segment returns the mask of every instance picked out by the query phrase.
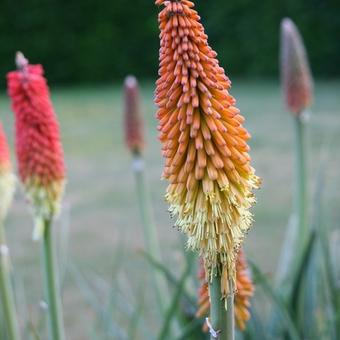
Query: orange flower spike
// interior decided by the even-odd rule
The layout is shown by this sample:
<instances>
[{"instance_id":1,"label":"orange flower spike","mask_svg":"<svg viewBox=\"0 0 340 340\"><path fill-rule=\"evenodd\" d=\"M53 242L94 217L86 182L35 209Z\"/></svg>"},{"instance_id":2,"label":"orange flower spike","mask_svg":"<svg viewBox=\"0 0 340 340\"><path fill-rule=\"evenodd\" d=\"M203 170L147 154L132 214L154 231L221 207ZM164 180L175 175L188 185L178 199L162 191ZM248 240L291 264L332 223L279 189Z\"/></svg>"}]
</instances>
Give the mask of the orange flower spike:
<instances>
[{"instance_id":1,"label":"orange flower spike","mask_svg":"<svg viewBox=\"0 0 340 340\"><path fill-rule=\"evenodd\" d=\"M231 83L216 59L217 54L210 47L198 14L193 8L193 2L186 0L167 1L157 0L156 5L165 5L159 14L160 40L160 57L159 77L155 93L155 102L158 107L159 135L165 160L163 175L170 183L167 189L166 199L169 203L171 214L177 216L176 226L188 236L188 248L199 251L204 261L209 278L218 273L222 275L223 282L233 281L236 288L236 278L235 265L238 250L252 222L252 216L249 210L255 200L251 190L258 188L260 181L250 164L249 149L247 142L250 136L243 126L244 119L235 105L235 99L228 93ZM229 293L229 284L222 287L223 298Z\"/></svg>"},{"instance_id":2,"label":"orange flower spike","mask_svg":"<svg viewBox=\"0 0 340 340\"><path fill-rule=\"evenodd\" d=\"M254 286L252 281L249 275L247 264L244 253L242 250L239 253L237 262L236 267L236 283L237 291L235 295L234 303L235 313L235 320L238 327L240 331L244 331L246 326L246 322L250 319L250 314L249 310L250 306L250 299L254 293ZM198 277L201 282L198 294L199 295L198 302L198 310L196 314L197 317L201 318L209 315L209 311L210 307L208 283L206 277L203 262L202 260L201 264ZM206 324L204 326L206 329Z\"/></svg>"},{"instance_id":3,"label":"orange flower spike","mask_svg":"<svg viewBox=\"0 0 340 340\"><path fill-rule=\"evenodd\" d=\"M238 327L241 331L245 331L246 323L250 318L250 314L249 310L250 306L250 299L254 294L255 289L252 281L250 277L247 263L244 252L240 251L238 258L237 265L237 286L237 293L235 296L234 304L235 306L235 320Z\"/></svg>"},{"instance_id":4,"label":"orange flower spike","mask_svg":"<svg viewBox=\"0 0 340 340\"><path fill-rule=\"evenodd\" d=\"M283 92L286 105L289 111L298 116L303 112L303 110L310 106L313 98L313 81L304 44L299 32L293 21L288 18L282 19L281 28L281 73Z\"/></svg>"}]
</instances>

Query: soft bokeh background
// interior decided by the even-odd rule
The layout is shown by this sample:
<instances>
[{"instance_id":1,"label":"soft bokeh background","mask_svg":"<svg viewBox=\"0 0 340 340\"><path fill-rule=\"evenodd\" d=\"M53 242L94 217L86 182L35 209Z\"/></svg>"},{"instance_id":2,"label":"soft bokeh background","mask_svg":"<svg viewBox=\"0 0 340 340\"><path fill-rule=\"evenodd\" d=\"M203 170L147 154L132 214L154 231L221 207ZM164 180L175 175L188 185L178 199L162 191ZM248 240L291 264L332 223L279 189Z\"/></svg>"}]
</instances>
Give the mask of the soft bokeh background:
<instances>
[{"instance_id":1,"label":"soft bokeh background","mask_svg":"<svg viewBox=\"0 0 340 340\"><path fill-rule=\"evenodd\" d=\"M13 118L5 92L5 73L13 68L14 51L21 50L34 63L43 63L51 85L53 102L60 121L68 173L68 181L63 213L56 225L61 243L61 255L64 269L64 298L67 333L72 340L96 338L92 333L95 313L84 287L80 287L74 271L79 271L92 280L91 290L96 291L106 304L105 293L113 280L120 287L127 314L141 296L146 302L146 324L155 327L156 313L147 264L138 251L144 247L131 168L131 158L123 142L123 114L121 81L126 74L135 74L141 81L143 113L145 117L147 146L145 154L148 180L165 263L175 271L179 261L181 243L169 217L163 197L166 183L160 181L162 162L157 136L153 92L157 69L158 45L157 9L152 0L114 1L1 0L0 5L0 69L2 73L0 103L0 116L11 142L14 162L13 133ZM197 0L197 6L213 47L219 54L221 63L233 81L232 91L246 120L246 126L253 136L251 143L253 161L258 173L264 180L263 188L258 192L258 204L254 210L256 222L247 240L247 253L270 276L276 264L292 205L292 152L293 134L291 117L283 107L278 77L279 22L285 16L290 16L301 29L310 57L312 69L316 78L315 103L312 108L308 133L308 170L312 196L317 168L320 164L322 150L327 150L326 210L328 225L339 226L340 182L340 133L340 73L338 65L340 58L340 45L338 41L340 29L340 3L334 0L288 1L278 3L267 0L258 2L252 1ZM42 294L39 266L39 246L31 241L32 219L19 189L7 224L9 241L12 251L18 297L21 303L20 316L27 315L36 323L40 314L39 305ZM124 314L118 313L117 322L124 322Z\"/></svg>"},{"instance_id":2,"label":"soft bokeh background","mask_svg":"<svg viewBox=\"0 0 340 340\"><path fill-rule=\"evenodd\" d=\"M28 54L32 61L44 63L50 80L65 83L97 81L116 81L128 72L141 76L155 77L156 72L158 41L158 29L156 23L157 10L153 0L136 0L128 2L124 0L29 0L1 0L0 5L0 56L0 69L6 71L12 68L12 57L16 50L20 49ZM314 71L318 75L335 77L340 75L340 69L336 66L340 58L339 31L340 33L339 0L293 0L279 1L265 0L261 1L247 0L197 0L197 7L209 35L211 44L218 52L221 63L226 67L231 76L277 76L277 71L279 22L287 15L295 21L305 38Z\"/></svg>"}]
</instances>

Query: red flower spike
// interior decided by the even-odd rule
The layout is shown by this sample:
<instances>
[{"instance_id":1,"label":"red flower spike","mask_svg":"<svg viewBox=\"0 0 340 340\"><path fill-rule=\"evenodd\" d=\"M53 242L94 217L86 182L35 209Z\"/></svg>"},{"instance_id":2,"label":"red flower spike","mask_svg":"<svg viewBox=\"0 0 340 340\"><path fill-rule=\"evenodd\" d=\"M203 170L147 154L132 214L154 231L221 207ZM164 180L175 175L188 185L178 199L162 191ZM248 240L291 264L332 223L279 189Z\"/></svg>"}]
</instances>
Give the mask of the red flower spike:
<instances>
[{"instance_id":1,"label":"red flower spike","mask_svg":"<svg viewBox=\"0 0 340 340\"><path fill-rule=\"evenodd\" d=\"M12 109L15 115L16 141L16 149L20 178L23 183L26 193L33 206L38 230L44 220L53 218L58 213L64 186L65 173L63 152L60 139L59 126L51 101L49 89L46 80L43 75L44 71L41 65L31 65L23 55L19 52L16 57L18 70L9 72L7 76L8 86L8 93L12 102Z\"/></svg>"},{"instance_id":2,"label":"red flower spike","mask_svg":"<svg viewBox=\"0 0 340 340\"><path fill-rule=\"evenodd\" d=\"M281 71L282 85L285 103L289 111L295 114L296 116L300 116L305 109L311 105L313 97L313 81L309 65L306 51L300 34L293 21L288 18L282 19L281 28Z\"/></svg>"},{"instance_id":3,"label":"red flower spike","mask_svg":"<svg viewBox=\"0 0 340 340\"><path fill-rule=\"evenodd\" d=\"M136 153L141 153L144 147L144 141L143 120L141 115L140 108L139 88L137 79L133 76L127 76L124 83L125 105L125 137L126 143L131 152Z\"/></svg>"}]
</instances>

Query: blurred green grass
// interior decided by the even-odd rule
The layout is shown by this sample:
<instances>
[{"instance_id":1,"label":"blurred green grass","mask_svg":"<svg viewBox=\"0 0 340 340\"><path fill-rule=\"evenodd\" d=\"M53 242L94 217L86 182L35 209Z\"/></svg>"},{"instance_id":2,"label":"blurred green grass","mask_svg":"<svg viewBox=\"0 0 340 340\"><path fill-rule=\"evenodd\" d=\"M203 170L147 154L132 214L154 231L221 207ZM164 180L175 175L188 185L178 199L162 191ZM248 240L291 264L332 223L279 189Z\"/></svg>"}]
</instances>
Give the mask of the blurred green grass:
<instances>
[{"instance_id":1,"label":"blurred green grass","mask_svg":"<svg viewBox=\"0 0 340 340\"><path fill-rule=\"evenodd\" d=\"M147 265L138 252L143 246L143 242L131 166L131 158L124 145L122 95L120 85L106 86L53 88L52 99L60 121L68 174L68 181L62 216L56 224L58 230L69 226L69 246L66 259L84 270L92 271L107 279L113 277L121 282L133 305L136 294L142 294L147 304L152 306L155 302L149 284ZM292 203L292 145L293 139L292 122L282 103L279 85L275 80L240 80L235 80L231 92L237 98L238 106L246 119L246 125L253 137L251 141L253 163L259 176L263 178L263 188L257 193L258 203L254 210L256 222L246 242L247 254L266 272L271 274L277 262ZM309 180L313 189L321 150L326 145L330 146L330 158L327 165L327 179L326 202L329 224L339 226L340 214L338 207L340 203L340 155L338 151L340 147L340 81L318 81L316 88L316 96L310 119L308 134L309 155L308 162ZM167 183L160 181L162 162L156 128L155 109L153 102L153 84L146 82L141 84L143 111L146 120L147 144L145 154L148 180L162 248L167 265L173 269L180 258L178 232L171 227L173 223L169 218L163 196ZM18 190L7 224L8 234L18 285L25 288L28 307L33 319L37 317L42 292L40 280L39 246L31 241L32 223L22 192ZM91 331L93 312L84 302L84 298L70 275L66 275L64 295L66 328L70 339L88 339ZM13 118L8 100L3 94L0 98L0 116L10 140L13 146ZM119 259L122 268L116 278L113 268L118 248L125 251ZM152 327L157 327L156 322L155 308L148 308L146 318ZM19 307L22 316L25 312Z\"/></svg>"}]
</instances>

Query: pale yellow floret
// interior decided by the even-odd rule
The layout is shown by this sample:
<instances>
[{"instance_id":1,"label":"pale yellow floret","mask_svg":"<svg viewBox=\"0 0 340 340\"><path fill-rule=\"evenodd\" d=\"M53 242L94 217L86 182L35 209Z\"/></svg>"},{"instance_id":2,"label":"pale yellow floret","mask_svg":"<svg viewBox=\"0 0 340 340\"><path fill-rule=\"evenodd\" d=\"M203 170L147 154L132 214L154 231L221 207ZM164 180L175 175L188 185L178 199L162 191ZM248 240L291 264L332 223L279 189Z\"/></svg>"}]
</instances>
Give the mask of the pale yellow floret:
<instances>
[{"instance_id":1,"label":"pale yellow floret","mask_svg":"<svg viewBox=\"0 0 340 340\"><path fill-rule=\"evenodd\" d=\"M235 267L238 253L244 238L248 231L253 221L252 215L249 209L255 203L255 199L252 190L258 187L259 183L258 177L251 173L246 183L239 185L231 184L220 188L216 181L211 181L212 189L209 193L205 189L206 184L198 182L194 190L189 193L179 184L173 184L169 185L166 198L170 205L169 209L172 215L178 215L176 226L183 232L187 234L188 238L187 245L189 249L198 251L204 260L207 271L207 275L211 278L218 273L223 276L231 277L234 282L234 287L236 287L236 276ZM229 288L227 285L222 288L223 297L229 293Z\"/></svg>"},{"instance_id":2,"label":"pale yellow floret","mask_svg":"<svg viewBox=\"0 0 340 340\"><path fill-rule=\"evenodd\" d=\"M33 208L33 215L35 220L35 224L33 234L33 239L37 240L41 239L44 229L44 222L51 220L59 214L60 210L61 202L61 198L63 194L65 185L65 181L61 180L52 182L47 185L42 185L38 178L32 178L25 181L24 186L25 193Z\"/></svg>"}]
</instances>

